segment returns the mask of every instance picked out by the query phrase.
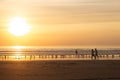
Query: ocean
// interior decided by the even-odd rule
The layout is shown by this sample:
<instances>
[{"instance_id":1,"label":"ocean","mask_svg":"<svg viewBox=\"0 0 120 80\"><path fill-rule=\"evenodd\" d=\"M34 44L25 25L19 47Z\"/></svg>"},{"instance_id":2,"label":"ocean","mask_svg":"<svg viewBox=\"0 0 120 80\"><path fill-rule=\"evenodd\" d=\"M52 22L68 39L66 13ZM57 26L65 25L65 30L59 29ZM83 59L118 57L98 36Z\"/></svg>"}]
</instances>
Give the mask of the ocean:
<instances>
[{"instance_id":1,"label":"ocean","mask_svg":"<svg viewBox=\"0 0 120 80\"><path fill-rule=\"evenodd\" d=\"M0 47L0 59L1 61L6 60L20 60L18 61L27 60L91 60L91 49L95 49L93 48L86 48L76 47L78 48L72 47L35 47L31 46L33 47L17 46L9 46L5 47ZM120 48L97 48L98 54L98 58L96 59L101 60L120 60ZM76 52L77 50L77 54Z\"/></svg>"}]
</instances>

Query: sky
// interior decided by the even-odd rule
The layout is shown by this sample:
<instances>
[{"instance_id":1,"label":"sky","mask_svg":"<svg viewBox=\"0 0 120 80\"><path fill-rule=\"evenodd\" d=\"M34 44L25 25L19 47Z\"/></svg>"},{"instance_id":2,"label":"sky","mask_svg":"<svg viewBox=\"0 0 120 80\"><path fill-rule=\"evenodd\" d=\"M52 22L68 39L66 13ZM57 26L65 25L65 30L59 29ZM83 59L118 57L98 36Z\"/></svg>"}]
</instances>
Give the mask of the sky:
<instances>
[{"instance_id":1,"label":"sky","mask_svg":"<svg viewBox=\"0 0 120 80\"><path fill-rule=\"evenodd\" d=\"M120 0L0 0L0 46L20 45L29 46L119 46L120 44L120 36L119 38L120 32ZM10 22L10 20L16 16L26 18L27 22L31 27L31 31L27 34L23 36L17 36L13 35L8 32L8 25Z\"/></svg>"}]
</instances>

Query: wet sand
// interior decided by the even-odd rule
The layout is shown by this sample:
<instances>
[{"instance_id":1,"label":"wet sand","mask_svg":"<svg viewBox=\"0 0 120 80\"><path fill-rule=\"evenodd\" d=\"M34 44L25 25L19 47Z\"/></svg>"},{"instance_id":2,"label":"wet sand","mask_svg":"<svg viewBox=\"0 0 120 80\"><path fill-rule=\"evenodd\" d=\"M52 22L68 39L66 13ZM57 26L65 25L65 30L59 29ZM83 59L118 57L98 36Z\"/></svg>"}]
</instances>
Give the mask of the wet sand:
<instances>
[{"instance_id":1,"label":"wet sand","mask_svg":"<svg viewBox=\"0 0 120 80\"><path fill-rule=\"evenodd\" d=\"M0 80L120 80L120 61L118 60L100 60L88 60L84 61L84 60L73 61L68 60L70 61L65 60L65 61L55 61L50 60L52 61L6 61L0 62Z\"/></svg>"}]
</instances>

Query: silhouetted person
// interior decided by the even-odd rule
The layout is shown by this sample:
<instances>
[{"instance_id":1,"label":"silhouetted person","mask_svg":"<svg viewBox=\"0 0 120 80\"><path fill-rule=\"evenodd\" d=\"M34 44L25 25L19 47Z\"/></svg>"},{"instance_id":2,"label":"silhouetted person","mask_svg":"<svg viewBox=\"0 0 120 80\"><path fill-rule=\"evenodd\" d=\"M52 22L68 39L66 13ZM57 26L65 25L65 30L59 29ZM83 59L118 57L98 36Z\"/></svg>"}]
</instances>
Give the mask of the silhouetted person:
<instances>
[{"instance_id":1,"label":"silhouetted person","mask_svg":"<svg viewBox=\"0 0 120 80\"><path fill-rule=\"evenodd\" d=\"M6 59L6 54L5 56L5 61Z\"/></svg>"},{"instance_id":2,"label":"silhouetted person","mask_svg":"<svg viewBox=\"0 0 120 80\"><path fill-rule=\"evenodd\" d=\"M78 54L77 48L75 51L76 57L79 57Z\"/></svg>"},{"instance_id":3,"label":"silhouetted person","mask_svg":"<svg viewBox=\"0 0 120 80\"><path fill-rule=\"evenodd\" d=\"M95 47L95 59L98 58L98 51Z\"/></svg>"},{"instance_id":4,"label":"silhouetted person","mask_svg":"<svg viewBox=\"0 0 120 80\"><path fill-rule=\"evenodd\" d=\"M92 48L91 53L91 58L94 59L95 57L94 50Z\"/></svg>"},{"instance_id":5,"label":"silhouetted person","mask_svg":"<svg viewBox=\"0 0 120 80\"><path fill-rule=\"evenodd\" d=\"M78 54L77 48L75 52L76 54L77 56Z\"/></svg>"}]
</instances>

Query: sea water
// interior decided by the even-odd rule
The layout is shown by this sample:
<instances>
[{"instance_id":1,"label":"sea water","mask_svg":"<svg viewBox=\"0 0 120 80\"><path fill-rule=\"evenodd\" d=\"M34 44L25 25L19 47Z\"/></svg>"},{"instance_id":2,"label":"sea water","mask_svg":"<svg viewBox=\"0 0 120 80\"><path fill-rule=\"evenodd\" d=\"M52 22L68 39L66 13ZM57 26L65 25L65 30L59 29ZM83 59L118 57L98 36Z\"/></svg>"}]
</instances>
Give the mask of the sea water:
<instances>
[{"instance_id":1,"label":"sea water","mask_svg":"<svg viewBox=\"0 0 120 80\"><path fill-rule=\"evenodd\" d=\"M3 46L5 47L0 47L0 59L1 61L6 60L17 60L19 61L24 60L28 61L26 60L92 60L91 57L91 49L95 49L93 48L86 48L76 47L78 48L72 47L49 47L31 46L27 47L23 46ZM120 58L120 48L97 48L99 57L98 56L97 60L119 60ZM76 55L76 49L78 53Z\"/></svg>"}]
</instances>

